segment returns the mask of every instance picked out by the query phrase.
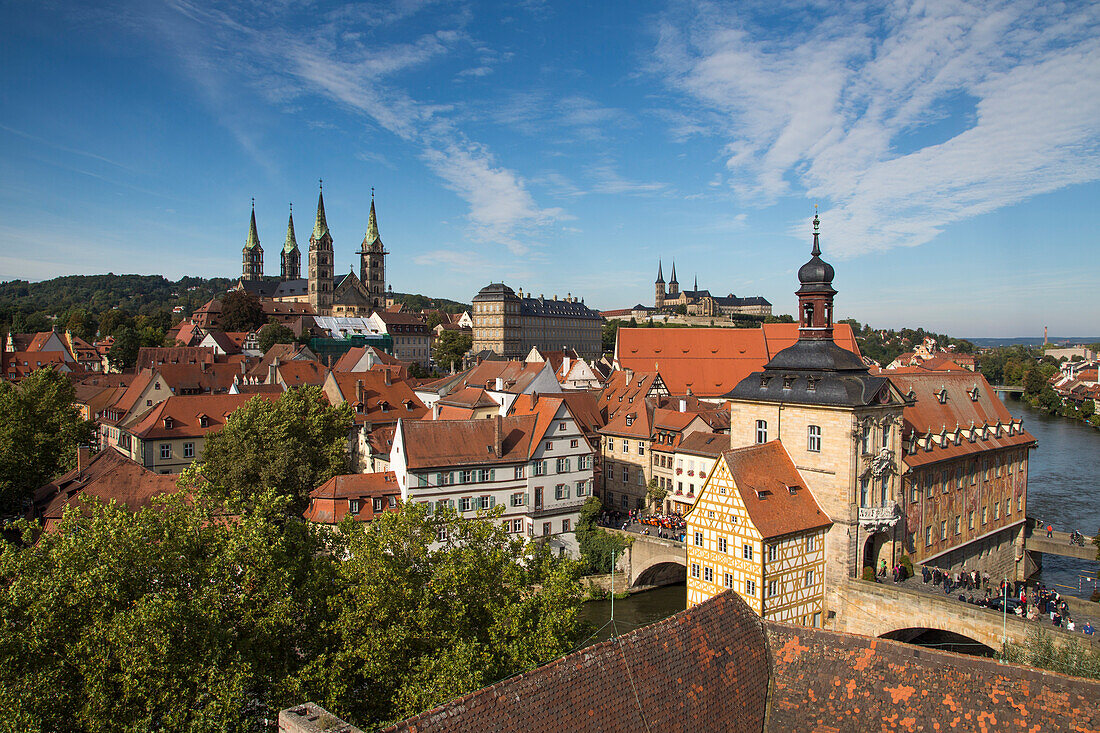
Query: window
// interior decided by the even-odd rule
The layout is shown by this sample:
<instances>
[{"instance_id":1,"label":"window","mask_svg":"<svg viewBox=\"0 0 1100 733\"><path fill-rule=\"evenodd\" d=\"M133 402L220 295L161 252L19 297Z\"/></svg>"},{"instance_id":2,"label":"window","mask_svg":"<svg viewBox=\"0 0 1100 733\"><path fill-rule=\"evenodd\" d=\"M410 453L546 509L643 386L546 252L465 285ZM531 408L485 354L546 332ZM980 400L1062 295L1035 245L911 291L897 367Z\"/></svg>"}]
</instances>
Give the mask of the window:
<instances>
[{"instance_id":1,"label":"window","mask_svg":"<svg viewBox=\"0 0 1100 733\"><path fill-rule=\"evenodd\" d=\"M713 582L713 569L709 567L703 567L703 578L705 582Z\"/></svg>"},{"instance_id":2,"label":"window","mask_svg":"<svg viewBox=\"0 0 1100 733\"><path fill-rule=\"evenodd\" d=\"M920 493L919 486L915 480L912 480L910 486L910 501L915 504L919 499Z\"/></svg>"},{"instance_id":3,"label":"window","mask_svg":"<svg viewBox=\"0 0 1100 733\"><path fill-rule=\"evenodd\" d=\"M691 563L691 577L698 579L700 576L700 569L698 563Z\"/></svg>"},{"instance_id":4,"label":"window","mask_svg":"<svg viewBox=\"0 0 1100 733\"><path fill-rule=\"evenodd\" d=\"M480 469L480 482L489 482L495 480L495 469Z\"/></svg>"},{"instance_id":5,"label":"window","mask_svg":"<svg viewBox=\"0 0 1100 733\"><path fill-rule=\"evenodd\" d=\"M954 534L957 535L961 533L961 515L956 515L954 521Z\"/></svg>"},{"instance_id":6,"label":"window","mask_svg":"<svg viewBox=\"0 0 1100 733\"><path fill-rule=\"evenodd\" d=\"M753 560L753 546L747 543L743 545L743 558L749 560Z\"/></svg>"},{"instance_id":7,"label":"window","mask_svg":"<svg viewBox=\"0 0 1100 733\"><path fill-rule=\"evenodd\" d=\"M629 509L628 504L629 498L627 494L623 494L620 498L620 504L622 509Z\"/></svg>"},{"instance_id":8,"label":"window","mask_svg":"<svg viewBox=\"0 0 1100 733\"><path fill-rule=\"evenodd\" d=\"M779 595L779 585L777 580L769 580L767 587L767 598L773 598Z\"/></svg>"},{"instance_id":9,"label":"window","mask_svg":"<svg viewBox=\"0 0 1100 733\"><path fill-rule=\"evenodd\" d=\"M1022 510L1022 495L1017 496L1017 512L1021 512Z\"/></svg>"},{"instance_id":10,"label":"window","mask_svg":"<svg viewBox=\"0 0 1100 733\"><path fill-rule=\"evenodd\" d=\"M694 545L701 547L703 546L703 534L699 531L694 531Z\"/></svg>"},{"instance_id":11,"label":"window","mask_svg":"<svg viewBox=\"0 0 1100 733\"><path fill-rule=\"evenodd\" d=\"M558 458L556 464L556 469L557 473L565 473L571 471L570 464L571 462L569 458Z\"/></svg>"},{"instance_id":12,"label":"window","mask_svg":"<svg viewBox=\"0 0 1100 733\"><path fill-rule=\"evenodd\" d=\"M816 535L809 535L806 539L806 552L813 552L816 547Z\"/></svg>"},{"instance_id":13,"label":"window","mask_svg":"<svg viewBox=\"0 0 1100 733\"><path fill-rule=\"evenodd\" d=\"M644 455L645 451L644 442L642 441L637 441L637 455Z\"/></svg>"},{"instance_id":14,"label":"window","mask_svg":"<svg viewBox=\"0 0 1100 733\"><path fill-rule=\"evenodd\" d=\"M569 489L567 484L558 484L555 488L555 498L559 500L569 499Z\"/></svg>"},{"instance_id":15,"label":"window","mask_svg":"<svg viewBox=\"0 0 1100 733\"><path fill-rule=\"evenodd\" d=\"M562 532L567 534L570 530L570 520L567 518L562 520Z\"/></svg>"},{"instance_id":16,"label":"window","mask_svg":"<svg viewBox=\"0 0 1100 733\"><path fill-rule=\"evenodd\" d=\"M993 506L994 506L994 520L1000 519L1000 502L995 502Z\"/></svg>"},{"instance_id":17,"label":"window","mask_svg":"<svg viewBox=\"0 0 1100 733\"><path fill-rule=\"evenodd\" d=\"M459 499L459 507L460 511L465 512L471 510L473 501L471 497L463 497Z\"/></svg>"},{"instance_id":18,"label":"window","mask_svg":"<svg viewBox=\"0 0 1100 733\"><path fill-rule=\"evenodd\" d=\"M987 523L988 516L987 511L987 507L983 506L981 512L981 524L984 525Z\"/></svg>"},{"instance_id":19,"label":"window","mask_svg":"<svg viewBox=\"0 0 1100 733\"><path fill-rule=\"evenodd\" d=\"M545 451L549 451L553 449L553 442L551 441L547 441L544 446Z\"/></svg>"},{"instance_id":20,"label":"window","mask_svg":"<svg viewBox=\"0 0 1100 733\"><path fill-rule=\"evenodd\" d=\"M514 470L514 479L524 479L524 466L516 466Z\"/></svg>"},{"instance_id":21,"label":"window","mask_svg":"<svg viewBox=\"0 0 1100 733\"><path fill-rule=\"evenodd\" d=\"M526 492L516 492L511 495L511 505L514 507L518 507L522 506L526 504Z\"/></svg>"},{"instance_id":22,"label":"window","mask_svg":"<svg viewBox=\"0 0 1100 733\"><path fill-rule=\"evenodd\" d=\"M592 467L591 460L591 456L587 455L583 455L578 458L578 470L586 470Z\"/></svg>"},{"instance_id":23,"label":"window","mask_svg":"<svg viewBox=\"0 0 1100 733\"><path fill-rule=\"evenodd\" d=\"M815 575L814 570L806 570L804 579L806 587L810 587L814 586L815 582Z\"/></svg>"},{"instance_id":24,"label":"window","mask_svg":"<svg viewBox=\"0 0 1100 733\"><path fill-rule=\"evenodd\" d=\"M183 452L184 458L194 458L194 442L187 442L183 444Z\"/></svg>"},{"instance_id":25,"label":"window","mask_svg":"<svg viewBox=\"0 0 1100 733\"><path fill-rule=\"evenodd\" d=\"M932 542L931 536L931 532L932 528L931 525L925 526L925 540L926 546L931 546Z\"/></svg>"},{"instance_id":26,"label":"window","mask_svg":"<svg viewBox=\"0 0 1100 733\"><path fill-rule=\"evenodd\" d=\"M868 506L868 500L869 476L863 476L860 480L860 506L864 507Z\"/></svg>"},{"instance_id":27,"label":"window","mask_svg":"<svg viewBox=\"0 0 1100 733\"><path fill-rule=\"evenodd\" d=\"M524 524L522 519L512 519L512 533L522 533L524 530Z\"/></svg>"},{"instance_id":28,"label":"window","mask_svg":"<svg viewBox=\"0 0 1100 733\"><path fill-rule=\"evenodd\" d=\"M727 538L723 537L718 537L718 548L719 552L726 553L728 552L727 547Z\"/></svg>"},{"instance_id":29,"label":"window","mask_svg":"<svg viewBox=\"0 0 1100 733\"><path fill-rule=\"evenodd\" d=\"M756 443L761 444L767 442L767 422L763 420L757 420L755 424L756 428Z\"/></svg>"},{"instance_id":30,"label":"window","mask_svg":"<svg viewBox=\"0 0 1100 733\"><path fill-rule=\"evenodd\" d=\"M862 454L869 454L871 451L871 432L870 427L864 427L861 438L861 450Z\"/></svg>"},{"instance_id":31,"label":"window","mask_svg":"<svg viewBox=\"0 0 1100 733\"><path fill-rule=\"evenodd\" d=\"M941 520L940 525L940 539L944 541L947 537L947 524L946 520Z\"/></svg>"},{"instance_id":32,"label":"window","mask_svg":"<svg viewBox=\"0 0 1100 733\"><path fill-rule=\"evenodd\" d=\"M349 499L349 512L356 514L360 512L360 500L356 499Z\"/></svg>"},{"instance_id":33,"label":"window","mask_svg":"<svg viewBox=\"0 0 1100 733\"><path fill-rule=\"evenodd\" d=\"M582 480L577 482L575 488L575 496L580 497L585 496L587 492L587 481Z\"/></svg>"},{"instance_id":34,"label":"window","mask_svg":"<svg viewBox=\"0 0 1100 733\"><path fill-rule=\"evenodd\" d=\"M629 453L629 442L627 439L623 439L622 442L622 451L624 454Z\"/></svg>"},{"instance_id":35,"label":"window","mask_svg":"<svg viewBox=\"0 0 1100 733\"><path fill-rule=\"evenodd\" d=\"M947 470L942 470L941 475L942 493L947 493L949 489L950 484Z\"/></svg>"},{"instance_id":36,"label":"window","mask_svg":"<svg viewBox=\"0 0 1100 733\"><path fill-rule=\"evenodd\" d=\"M756 586L755 581L751 580L745 580L745 593L748 595L755 596L756 592Z\"/></svg>"},{"instance_id":37,"label":"window","mask_svg":"<svg viewBox=\"0 0 1100 733\"><path fill-rule=\"evenodd\" d=\"M563 431L566 430L566 423L564 422L559 422L559 428L558 426L559 431Z\"/></svg>"},{"instance_id":38,"label":"window","mask_svg":"<svg viewBox=\"0 0 1100 733\"><path fill-rule=\"evenodd\" d=\"M733 588L733 575L730 573L724 573L723 582L724 587L729 588Z\"/></svg>"},{"instance_id":39,"label":"window","mask_svg":"<svg viewBox=\"0 0 1100 733\"><path fill-rule=\"evenodd\" d=\"M418 483L418 487L428 487L428 478L426 474L421 474L417 476Z\"/></svg>"},{"instance_id":40,"label":"window","mask_svg":"<svg viewBox=\"0 0 1100 733\"><path fill-rule=\"evenodd\" d=\"M539 476L545 475L546 471L546 461L533 461L534 475Z\"/></svg>"},{"instance_id":41,"label":"window","mask_svg":"<svg viewBox=\"0 0 1100 733\"><path fill-rule=\"evenodd\" d=\"M1005 500L1005 508L1004 513L1006 517L1011 513L1011 498Z\"/></svg>"},{"instance_id":42,"label":"window","mask_svg":"<svg viewBox=\"0 0 1100 733\"><path fill-rule=\"evenodd\" d=\"M623 483L629 483L629 467L625 465L622 468L622 479Z\"/></svg>"},{"instance_id":43,"label":"window","mask_svg":"<svg viewBox=\"0 0 1100 733\"><path fill-rule=\"evenodd\" d=\"M577 448L579 444L577 439L572 439L570 442L570 448Z\"/></svg>"},{"instance_id":44,"label":"window","mask_svg":"<svg viewBox=\"0 0 1100 733\"><path fill-rule=\"evenodd\" d=\"M814 613L812 617L812 626L816 628L821 628L821 611Z\"/></svg>"},{"instance_id":45,"label":"window","mask_svg":"<svg viewBox=\"0 0 1100 733\"><path fill-rule=\"evenodd\" d=\"M889 448L889 444L890 430L889 426L882 426L882 437L881 448Z\"/></svg>"},{"instance_id":46,"label":"window","mask_svg":"<svg viewBox=\"0 0 1100 733\"><path fill-rule=\"evenodd\" d=\"M383 502L382 498L373 498L373 511L377 512L381 512L383 509Z\"/></svg>"},{"instance_id":47,"label":"window","mask_svg":"<svg viewBox=\"0 0 1100 733\"><path fill-rule=\"evenodd\" d=\"M543 536L549 536L552 532L552 522L544 522L542 528L542 532Z\"/></svg>"},{"instance_id":48,"label":"window","mask_svg":"<svg viewBox=\"0 0 1100 733\"><path fill-rule=\"evenodd\" d=\"M778 555L778 544L772 544L767 547L767 556L768 562L773 562L777 561Z\"/></svg>"},{"instance_id":49,"label":"window","mask_svg":"<svg viewBox=\"0 0 1100 733\"><path fill-rule=\"evenodd\" d=\"M448 538L448 533L446 527L440 527L437 532L437 542L446 542Z\"/></svg>"},{"instance_id":50,"label":"window","mask_svg":"<svg viewBox=\"0 0 1100 733\"><path fill-rule=\"evenodd\" d=\"M467 484L468 483L472 483L474 479L474 472L471 470L464 470L459 472L459 483Z\"/></svg>"},{"instance_id":51,"label":"window","mask_svg":"<svg viewBox=\"0 0 1100 733\"><path fill-rule=\"evenodd\" d=\"M821 428L817 425L810 425L808 428L808 441L807 450L810 452L821 452Z\"/></svg>"},{"instance_id":52,"label":"window","mask_svg":"<svg viewBox=\"0 0 1100 733\"><path fill-rule=\"evenodd\" d=\"M160 444L160 457L162 460L171 459L171 444Z\"/></svg>"},{"instance_id":53,"label":"window","mask_svg":"<svg viewBox=\"0 0 1100 733\"><path fill-rule=\"evenodd\" d=\"M494 497L489 496L481 496L478 500L478 509L490 509L495 503Z\"/></svg>"}]
</instances>

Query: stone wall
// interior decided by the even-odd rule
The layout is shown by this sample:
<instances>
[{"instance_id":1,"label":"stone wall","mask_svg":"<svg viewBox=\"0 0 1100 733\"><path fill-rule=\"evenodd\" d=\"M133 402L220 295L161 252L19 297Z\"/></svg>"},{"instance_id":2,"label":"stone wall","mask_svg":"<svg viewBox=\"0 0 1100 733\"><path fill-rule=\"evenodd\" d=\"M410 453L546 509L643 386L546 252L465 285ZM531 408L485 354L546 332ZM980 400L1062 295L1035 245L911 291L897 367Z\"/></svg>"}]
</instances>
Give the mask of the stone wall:
<instances>
[{"instance_id":1,"label":"stone wall","mask_svg":"<svg viewBox=\"0 0 1100 733\"><path fill-rule=\"evenodd\" d=\"M346 723L314 703L305 704L281 711L278 720L278 733L364 733L360 729Z\"/></svg>"}]
</instances>

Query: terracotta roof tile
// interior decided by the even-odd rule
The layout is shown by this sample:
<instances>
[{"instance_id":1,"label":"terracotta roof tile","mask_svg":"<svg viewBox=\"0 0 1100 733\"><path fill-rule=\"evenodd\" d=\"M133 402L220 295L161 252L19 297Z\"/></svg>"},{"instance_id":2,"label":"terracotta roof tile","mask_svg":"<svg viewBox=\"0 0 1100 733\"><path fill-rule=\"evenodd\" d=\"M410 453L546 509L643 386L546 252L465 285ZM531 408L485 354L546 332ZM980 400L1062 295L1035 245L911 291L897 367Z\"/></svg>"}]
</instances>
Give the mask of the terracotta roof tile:
<instances>
[{"instance_id":1,"label":"terracotta roof tile","mask_svg":"<svg viewBox=\"0 0 1100 733\"><path fill-rule=\"evenodd\" d=\"M392 471L386 472L349 474L334 476L310 493L310 504L303 516L309 521L330 524L336 524L343 520L350 510L349 500L360 500L360 510L352 516L359 521L370 521L376 517L374 499L381 499L381 511L399 511L401 490Z\"/></svg>"},{"instance_id":2,"label":"terracotta roof tile","mask_svg":"<svg viewBox=\"0 0 1100 733\"><path fill-rule=\"evenodd\" d=\"M443 467L475 466L487 464L527 462L537 421L534 414L490 419L443 421L419 420L415 421L403 420L399 423L409 467L415 469Z\"/></svg>"}]
</instances>

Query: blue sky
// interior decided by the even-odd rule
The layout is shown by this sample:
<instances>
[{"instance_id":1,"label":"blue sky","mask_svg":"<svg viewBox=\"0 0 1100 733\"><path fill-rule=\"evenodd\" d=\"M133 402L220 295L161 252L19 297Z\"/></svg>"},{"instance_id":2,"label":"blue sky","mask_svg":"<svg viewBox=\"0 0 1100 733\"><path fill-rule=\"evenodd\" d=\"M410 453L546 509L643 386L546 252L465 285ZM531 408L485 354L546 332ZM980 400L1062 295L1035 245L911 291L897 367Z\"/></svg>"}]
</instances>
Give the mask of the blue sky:
<instances>
[{"instance_id":1,"label":"blue sky","mask_svg":"<svg viewBox=\"0 0 1100 733\"><path fill-rule=\"evenodd\" d=\"M837 266L837 313L882 327L918 326L970 336L1096 333L1100 151L1100 4L1050 3L527 2L485 3L396 0L369 3L125 1L101 3L6 2L0 8L5 36L0 62L0 279L41 279L68 273L126 272L236 276L254 196L267 273L276 274L289 202L295 206L298 243L306 248L321 177L339 268L351 266L365 230L373 185L394 289L468 300L491 279L545 295L573 293L599 309L651 303L657 261L718 294L765 295L779 312L793 312L796 269L807 258L814 203L821 209L824 255Z\"/></svg>"}]
</instances>

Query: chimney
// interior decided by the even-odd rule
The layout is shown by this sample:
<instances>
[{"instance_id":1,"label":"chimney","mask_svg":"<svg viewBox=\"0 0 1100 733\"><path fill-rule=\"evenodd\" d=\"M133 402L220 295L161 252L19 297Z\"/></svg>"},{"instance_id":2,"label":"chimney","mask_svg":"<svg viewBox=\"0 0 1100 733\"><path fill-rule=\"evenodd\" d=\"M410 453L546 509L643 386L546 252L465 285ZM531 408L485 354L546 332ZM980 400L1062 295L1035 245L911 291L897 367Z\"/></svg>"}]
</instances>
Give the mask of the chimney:
<instances>
[{"instance_id":1,"label":"chimney","mask_svg":"<svg viewBox=\"0 0 1100 733\"><path fill-rule=\"evenodd\" d=\"M355 397L358 402L363 402L363 384L361 380L356 380L356 386Z\"/></svg>"},{"instance_id":2,"label":"chimney","mask_svg":"<svg viewBox=\"0 0 1100 733\"><path fill-rule=\"evenodd\" d=\"M569 372L570 366L570 356L563 356L561 372L564 377Z\"/></svg>"},{"instance_id":3,"label":"chimney","mask_svg":"<svg viewBox=\"0 0 1100 733\"><path fill-rule=\"evenodd\" d=\"M81 475L86 468L87 468L90 461L90 447L82 445L77 447L77 467L78 475Z\"/></svg>"},{"instance_id":4,"label":"chimney","mask_svg":"<svg viewBox=\"0 0 1100 733\"><path fill-rule=\"evenodd\" d=\"M553 300L556 302L558 299L558 295L554 293Z\"/></svg>"},{"instance_id":5,"label":"chimney","mask_svg":"<svg viewBox=\"0 0 1100 733\"><path fill-rule=\"evenodd\" d=\"M567 291L566 301L568 302L572 302L572 298L571 293L568 293Z\"/></svg>"},{"instance_id":6,"label":"chimney","mask_svg":"<svg viewBox=\"0 0 1100 733\"><path fill-rule=\"evenodd\" d=\"M628 368L624 370L626 385L628 386L632 382L634 374L632 369Z\"/></svg>"},{"instance_id":7,"label":"chimney","mask_svg":"<svg viewBox=\"0 0 1100 733\"><path fill-rule=\"evenodd\" d=\"M439 418L440 410L440 406L438 400L432 404L432 420L438 420Z\"/></svg>"},{"instance_id":8,"label":"chimney","mask_svg":"<svg viewBox=\"0 0 1100 733\"><path fill-rule=\"evenodd\" d=\"M383 368L384 380L384 384L387 386L391 386L391 376L390 372L388 368Z\"/></svg>"},{"instance_id":9,"label":"chimney","mask_svg":"<svg viewBox=\"0 0 1100 733\"><path fill-rule=\"evenodd\" d=\"M687 403L686 399L679 399L679 412L683 413L687 411L686 410Z\"/></svg>"},{"instance_id":10,"label":"chimney","mask_svg":"<svg viewBox=\"0 0 1100 733\"><path fill-rule=\"evenodd\" d=\"M273 384L277 383L277 371L279 364L279 360L276 356L269 365L268 370L267 384Z\"/></svg>"},{"instance_id":11,"label":"chimney","mask_svg":"<svg viewBox=\"0 0 1100 733\"><path fill-rule=\"evenodd\" d=\"M504 379L498 376L495 380L495 391L504 391Z\"/></svg>"},{"instance_id":12,"label":"chimney","mask_svg":"<svg viewBox=\"0 0 1100 733\"><path fill-rule=\"evenodd\" d=\"M502 418L499 413L494 416L494 441L493 445L494 449L494 456L499 459L502 455Z\"/></svg>"}]
</instances>

